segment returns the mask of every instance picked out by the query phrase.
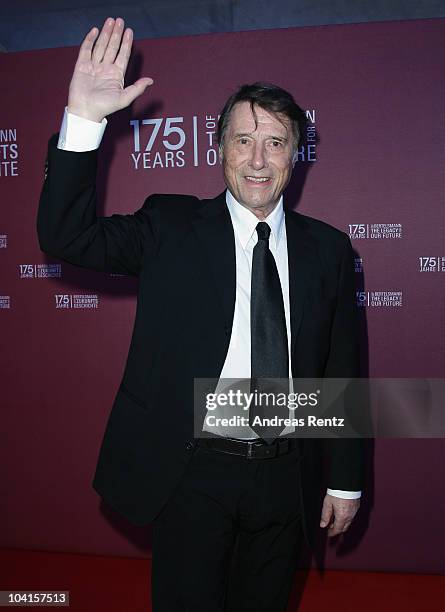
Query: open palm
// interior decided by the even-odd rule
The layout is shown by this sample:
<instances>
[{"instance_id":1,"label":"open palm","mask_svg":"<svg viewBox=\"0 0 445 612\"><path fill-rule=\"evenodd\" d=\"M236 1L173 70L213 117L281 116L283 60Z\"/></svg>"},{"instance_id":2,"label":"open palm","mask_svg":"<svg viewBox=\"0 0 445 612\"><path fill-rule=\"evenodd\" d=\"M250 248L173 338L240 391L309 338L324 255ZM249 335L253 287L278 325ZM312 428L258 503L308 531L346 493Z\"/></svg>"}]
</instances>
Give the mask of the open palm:
<instances>
[{"instance_id":1,"label":"open palm","mask_svg":"<svg viewBox=\"0 0 445 612\"><path fill-rule=\"evenodd\" d=\"M99 35L98 28L93 28L82 42L69 89L68 111L88 119L99 122L106 116L129 105L153 83L152 79L147 77L137 80L134 84L124 87L124 79L131 51L133 36L132 30L128 27L124 32L124 21L120 18L114 19L108 18L105 23Z\"/></svg>"}]
</instances>

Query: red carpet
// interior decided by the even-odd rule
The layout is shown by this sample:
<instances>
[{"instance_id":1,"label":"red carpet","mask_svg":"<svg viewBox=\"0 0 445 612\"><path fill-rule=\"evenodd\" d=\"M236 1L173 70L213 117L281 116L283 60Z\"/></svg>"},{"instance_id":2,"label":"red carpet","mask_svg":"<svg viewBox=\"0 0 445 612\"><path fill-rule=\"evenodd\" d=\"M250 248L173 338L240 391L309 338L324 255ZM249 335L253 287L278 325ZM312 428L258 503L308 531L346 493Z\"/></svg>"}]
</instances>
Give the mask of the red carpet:
<instances>
[{"instance_id":1,"label":"red carpet","mask_svg":"<svg viewBox=\"0 0 445 612\"><path fill-rule=\"evenodd\" d=\"M70 591L70 612L150 612L150 561L125 558L93 556L89 555L3 550L0 554L0 590L32 590L36 591L61 590ZM315 571L310 571L298 612L316 612L326 610L333 612L442 612L445 608L445 576L370 572L327 571L322 579ZM297 608L292 602L288 612L295 612ZM54 607L41 607L40 610L54 610Z\"/></svg>"}]
</instances>

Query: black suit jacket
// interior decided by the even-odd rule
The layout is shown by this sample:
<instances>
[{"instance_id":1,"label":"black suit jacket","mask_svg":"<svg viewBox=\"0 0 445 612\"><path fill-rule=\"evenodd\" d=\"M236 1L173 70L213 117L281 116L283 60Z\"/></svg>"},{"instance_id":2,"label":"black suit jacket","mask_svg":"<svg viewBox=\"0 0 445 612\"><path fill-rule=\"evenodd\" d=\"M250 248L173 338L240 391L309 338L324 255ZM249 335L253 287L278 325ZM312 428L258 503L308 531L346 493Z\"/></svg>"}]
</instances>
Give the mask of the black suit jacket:
<instances>
[{"instance_id":1,"label":"black suit jacket","mask_svg":"<svg viewBox=\"0 0 445 612\"><path fill-rule=\"evenodd\" d=\"M134 214L100 217L96 215L96 181L97 151L77 153L57 149L57 133L49 141L46 177L40 200L37 225L40 248L47 253L76 265L103 271L139 276L136 318L126 366L109 418L101 448L93 485L108 503L135 525L150 523L164 505L186 469L193 447L193 378L217 378L222 370L230 339L234 309L236 273L234 233L224 193L209 201L182 195L151 195ZM354 377L358 375L358 340L352 248L347 235L321 221L286 210L285 215L288 249L291 325L292 368L294 377ZM329 461L326 485L334 489L357 490L362 488L362 456L360 440L301 440L301 481L307 537L320 517L321 471L324 450Z\"/></svg>"}]
</instances>

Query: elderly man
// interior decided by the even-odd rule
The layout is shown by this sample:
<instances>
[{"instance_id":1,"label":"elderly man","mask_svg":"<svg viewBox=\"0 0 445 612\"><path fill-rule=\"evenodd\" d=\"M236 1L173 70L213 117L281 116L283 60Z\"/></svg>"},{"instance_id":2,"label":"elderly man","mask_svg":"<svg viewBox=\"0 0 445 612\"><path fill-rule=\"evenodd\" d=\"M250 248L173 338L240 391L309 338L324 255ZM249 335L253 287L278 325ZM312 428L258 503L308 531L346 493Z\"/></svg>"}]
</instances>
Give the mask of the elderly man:
<instances>
[{"instance_id":1,"label":"elderly man","mask_svg":"<svg viewBox=\"0 0 445 612\"><path fill-rule=\"evenodd\" d=\"M290 94L277 86L258 83L241 87L226 103L219 120L220 154L227 190L212 200L200 200L193 196L151 195L134 214L97 217L95 188L97 152L107 115L127 106L154 81L147 77L123 88L133 35L121 19L107 19L101 31L93 27L82 43L69 90L68 104L60 133L50 138L47 171L38 214L38 237L43 251L79 266L140 277L135 326L124 374L107 424L93 485L109 505L136 525L153 524L152 592L154 612L278 612L286 609L303 534L311 542L316 522L333 536L346 531L359 507L363 453L357 440L297 440L284 428L265 433L249 419L234 430L216 429L216 437L194 437L194 378L245 379L304 377L353 377L358 375L358 353L352 249L347 235L322 222L284 209L282 195L292 173L305 116ZM320 495L323 452L329 457L328 489L321 504Z\"/></svg>"}]
</instances>

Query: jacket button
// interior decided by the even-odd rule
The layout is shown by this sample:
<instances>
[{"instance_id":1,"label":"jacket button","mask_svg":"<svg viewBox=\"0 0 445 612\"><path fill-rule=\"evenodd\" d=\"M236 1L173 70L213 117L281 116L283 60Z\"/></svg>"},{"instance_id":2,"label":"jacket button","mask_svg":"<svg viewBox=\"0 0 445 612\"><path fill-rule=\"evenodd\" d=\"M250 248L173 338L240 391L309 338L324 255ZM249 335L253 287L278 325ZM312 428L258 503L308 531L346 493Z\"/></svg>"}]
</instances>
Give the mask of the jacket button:
<instances>
[{"instance_id":1,"label":"jacket button","mask_svg":"<svg viewBox=\"0 0 445 612\"><path fill-rule=\"evenodd\" d=\"M195 445L191 442L189 440L186 444L186 450L189 451L193 450L194 446Z\"/></svg>"}]
</instances>

